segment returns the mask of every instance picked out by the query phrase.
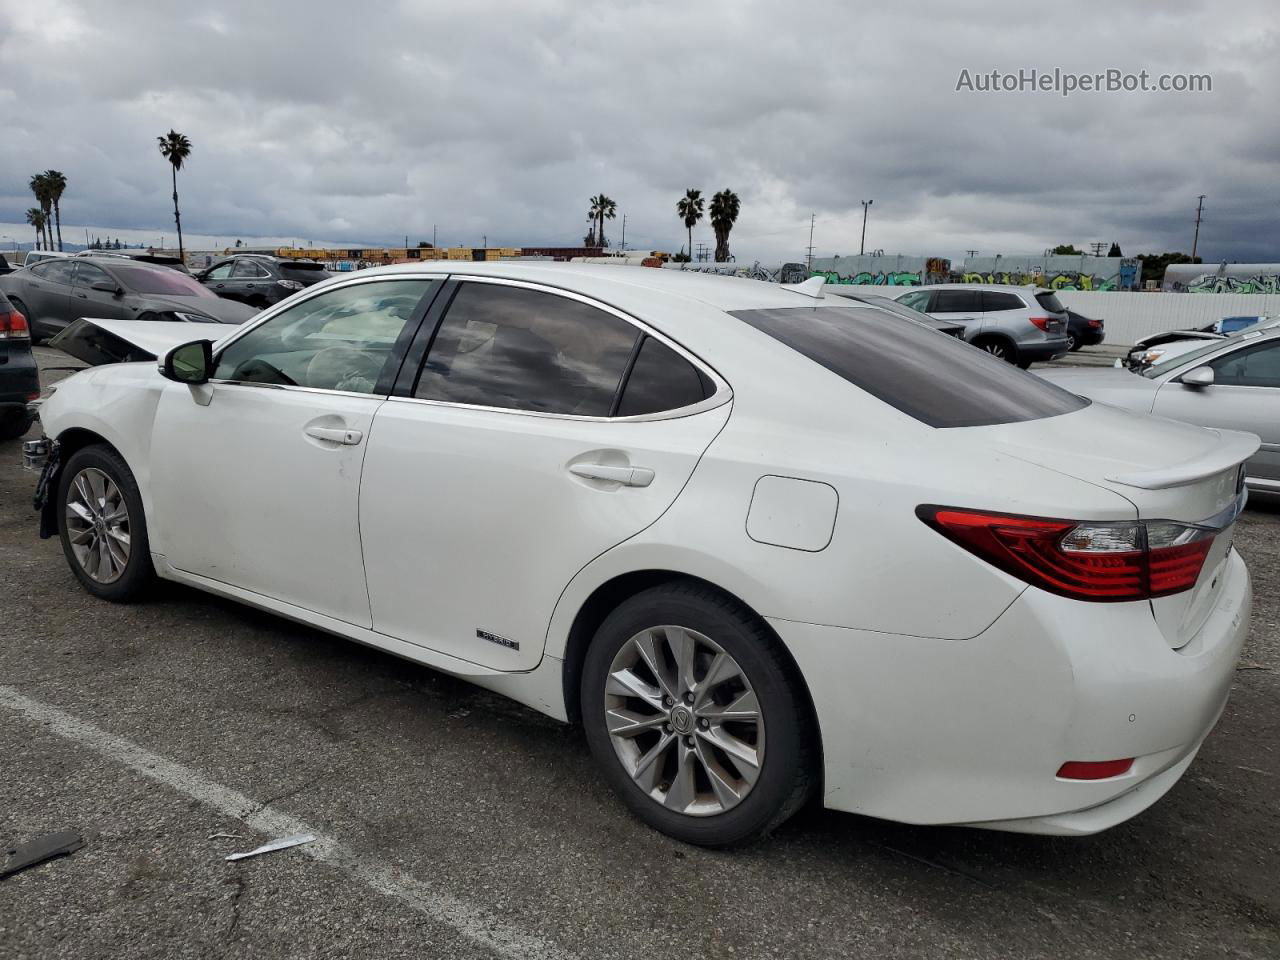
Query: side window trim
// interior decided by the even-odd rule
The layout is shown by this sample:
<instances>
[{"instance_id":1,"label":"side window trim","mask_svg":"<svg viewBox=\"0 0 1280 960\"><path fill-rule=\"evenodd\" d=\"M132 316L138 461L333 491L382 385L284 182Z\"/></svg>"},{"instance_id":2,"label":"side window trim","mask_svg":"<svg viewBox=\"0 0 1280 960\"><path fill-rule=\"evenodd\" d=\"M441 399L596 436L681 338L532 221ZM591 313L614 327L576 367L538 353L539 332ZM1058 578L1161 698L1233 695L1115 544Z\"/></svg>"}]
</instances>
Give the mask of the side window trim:
<instances>
[{"instance_id":1,"label":"side window trim","mask_svg":"<svg viewBox=\"0 0 1280 960\"><path fill-rule=\"evenodd\" d=\"M435 300L429 317L425 317L403 361L395 385L386 399L410 403L468 408L519 416L531 416L601 422L624 422L675 419L713 409L733 399L731 386L714 368L678 343L617 307L571 290L533 281L459 273L450 274ZM457 292L464 283L479 283L517 287L571 299L613 315L638 330L637 337L610 409L616 412L640 348L646 337L652 337L675 351L711 382L714 391L700 403L667 411L630 417L606 417L553 413L420 398L414 396L429 351Z\"/></svg>"}]
</instances>

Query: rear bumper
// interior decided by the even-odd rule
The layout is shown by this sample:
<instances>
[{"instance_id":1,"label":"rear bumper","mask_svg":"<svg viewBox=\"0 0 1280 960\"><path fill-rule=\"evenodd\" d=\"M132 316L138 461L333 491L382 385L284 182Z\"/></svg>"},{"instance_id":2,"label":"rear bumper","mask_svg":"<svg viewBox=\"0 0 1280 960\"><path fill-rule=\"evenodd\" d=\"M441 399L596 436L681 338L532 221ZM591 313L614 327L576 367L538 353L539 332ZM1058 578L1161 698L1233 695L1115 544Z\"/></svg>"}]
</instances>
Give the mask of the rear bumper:
<instances>
[{"instance_id":1,"label":"rear bumper","mask_svg":"<svg viewBox=\"0 0 1280 960\"><path fill-rule=\"evenodd\" d=\"M911 823L961 825L1035 833L1086 835L1123 822L1159 799L1185 771L1224 707L1247 630L1252 592L1244 562L1232 552L1214 609L1193 641L1177 651L1169 647L1146 602L1090 605L1028 588L990 628L971 640L945 641L772 620L809 683L823 739L826 807ZM1133 757L1135 762L1125 775L1095 782L1058 779L1056 771L1066 761L1098 761Z\"/></svg>"},{"instance_id":2,"label":"rear bumper","mask_svg":"<svg viewBox=\"0 0 1280 960\"><path fill-rule=\"evenodd\" d=\"M1017 347L1019 359L1036 362L1053 360L1065 355L1069 352L1069 343L1065 338L1032 343L1018 343Z\"/></svg>"}]
</instances>

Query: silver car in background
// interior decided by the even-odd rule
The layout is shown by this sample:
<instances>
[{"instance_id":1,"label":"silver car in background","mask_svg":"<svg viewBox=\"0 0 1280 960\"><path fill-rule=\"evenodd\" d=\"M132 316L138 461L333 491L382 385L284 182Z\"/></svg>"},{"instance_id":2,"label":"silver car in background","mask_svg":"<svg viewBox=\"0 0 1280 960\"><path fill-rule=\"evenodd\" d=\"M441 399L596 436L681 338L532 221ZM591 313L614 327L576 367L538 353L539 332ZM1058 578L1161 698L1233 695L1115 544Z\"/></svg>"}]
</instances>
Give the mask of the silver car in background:
<instances>
[{"instance_id":1,"label":"silver car in background","mask_svg":"<svg viewBox=\"0 0 1280 960\"><path fill-rule=\"evenodd\" d=\"M964 340L998 357L1025 369L1033 362L1057 359L1069 351L1066 310L1052 290L1034 287L987 284L943 284L913 288L895 298L898 302L927 314L937 320L960 323L965 327Z\"/></svg>"},{"instance_id":2,"label":"silver car in background","mask_svg":"<svg viewBox=\"0 0 1280 960\"><path fill-rule=\"evenodd\" d=\"M1262 446L1246 466L1246 484L1256 491L1280 493L1280 328L1250 329L1222 340L1213 340L1181 354L1162 356L1151 364L1137 368L1061 369L1039 372L1042 377L1082 396L1116 406L1205 426L1252 432L1262 439Z\"/></svg>"}]
</instances>

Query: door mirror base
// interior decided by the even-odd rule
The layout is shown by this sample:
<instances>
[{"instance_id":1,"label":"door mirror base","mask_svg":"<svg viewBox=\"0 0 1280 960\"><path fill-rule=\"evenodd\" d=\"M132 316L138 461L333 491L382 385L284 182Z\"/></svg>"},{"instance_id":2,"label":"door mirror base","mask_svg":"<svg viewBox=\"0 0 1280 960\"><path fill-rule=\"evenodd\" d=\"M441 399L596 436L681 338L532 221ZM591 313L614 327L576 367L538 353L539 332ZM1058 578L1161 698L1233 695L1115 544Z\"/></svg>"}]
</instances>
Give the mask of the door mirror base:
<instances>
[{"instance_id":1,"label":"door mirror base","mask_svg":"<svg viewBox=\"0 0 1280 960\"><path fill-rule=\"evenodd\" d=\"M206 384L213 372L212 341L205 339L194 341L174 347L164 357L159 366L160 373L168 379L190 385Z\"/></svg>"}]
</instances>

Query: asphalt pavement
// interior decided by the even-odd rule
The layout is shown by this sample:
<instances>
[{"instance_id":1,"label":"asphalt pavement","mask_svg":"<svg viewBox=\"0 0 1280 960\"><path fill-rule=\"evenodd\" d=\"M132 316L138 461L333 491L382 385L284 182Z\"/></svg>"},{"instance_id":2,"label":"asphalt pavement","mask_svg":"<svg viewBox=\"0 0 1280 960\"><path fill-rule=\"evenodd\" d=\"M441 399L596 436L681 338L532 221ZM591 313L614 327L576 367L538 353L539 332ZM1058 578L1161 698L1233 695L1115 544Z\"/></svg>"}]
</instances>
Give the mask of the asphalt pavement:
<instances>
[{"instance_id":1,"label":"asphalt pavement","mask_svg":"<svg viewBox=\"0 0 1280 960\"><path fill-rule=\"evenodd\" d=\"M1160 803L1125 825L1090 839L1048 838L897 825L810 808L759 845L732 853L702 851L669 840L633 820L597 777L580 732L439 673L189 589L166 584L141 605L117 606L95 601L78 587L55 540L39 541L29 499L34 477L18 468L19 443L0 444L0 848L49 832L80 830L87 845L71 855L0 881L0 958L341 957L345 958L934 957L1278 957L1280 947L1280 508L1256 502L1238 522L1237 545L1252 569L1256 592L1252 629L1227 711L1187 775ZM317 837L304 846L230 863L225 856L295 832Z\"/></svg>"}]
</instances>

